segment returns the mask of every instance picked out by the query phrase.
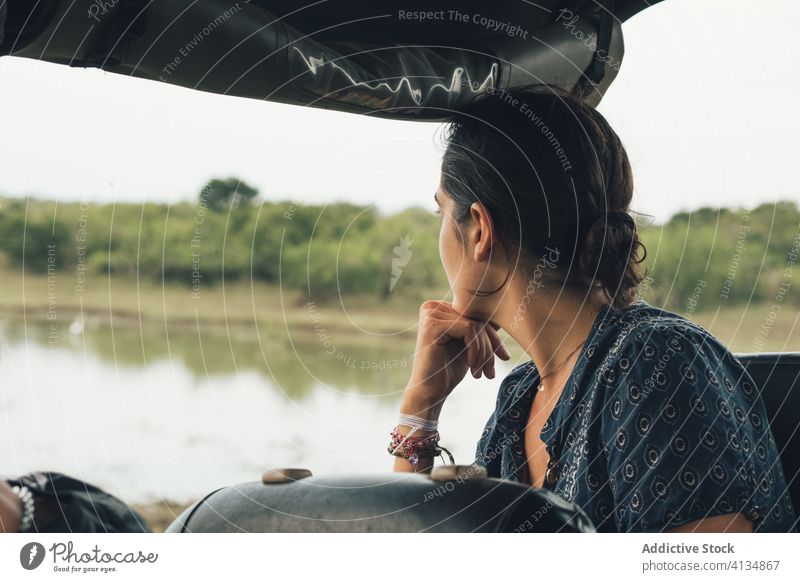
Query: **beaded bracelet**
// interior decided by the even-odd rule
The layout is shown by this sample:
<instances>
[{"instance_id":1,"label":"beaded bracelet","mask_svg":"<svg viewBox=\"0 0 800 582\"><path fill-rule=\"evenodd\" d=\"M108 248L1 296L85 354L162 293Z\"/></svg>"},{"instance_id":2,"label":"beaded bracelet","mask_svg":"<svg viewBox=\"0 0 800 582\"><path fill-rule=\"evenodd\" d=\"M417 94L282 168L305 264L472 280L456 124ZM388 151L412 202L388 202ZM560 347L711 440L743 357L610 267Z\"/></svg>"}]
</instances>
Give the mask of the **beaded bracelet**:
<instances>
[{"instance_id":1,"label":"beaded bracelet","mask_svg":"<svg viewBox=\"0 0 800 582\"><path fill-rule=\"evenodd\" d=\"M455 464L454 459L450 451L445 448L437 445L440 437L438 431L431 435L423 437L412 437L400 433L396 426L390 434L392 440L388 448L388 452L392 455L407 459L412 465L417 465L421 457L436 456L441 456L442 451L446 452L449 457L452 464Z\"/></svg>"},{"instance_id":2,"label":"beaded bracelet","mask_svg":"<svg viewBox=\"0 0 800 582\"><path fill-rule=\"evenodd\" d=\"M22 516L20 525L18 531L22 533L30 531L34 521L34 510L35 508L32 491L27 487L22 485L12 487L13 492L18 496L22 503Z\"/></svg>"},{"instance_id":3,"label":"beaded bracelet","mask_svg":"<svg viewBox=\"0 0 800 582\"><path fill-rule=\"evenodd\" d=\"M414 465L417 465L421 456L429 456L435 454L436 449L436 445L439 439L438 432L425 437L412 437L402 434L395 428L390 434L392 440L387 450L393 455L406 459Z\"/></svg>"}]
</instances>

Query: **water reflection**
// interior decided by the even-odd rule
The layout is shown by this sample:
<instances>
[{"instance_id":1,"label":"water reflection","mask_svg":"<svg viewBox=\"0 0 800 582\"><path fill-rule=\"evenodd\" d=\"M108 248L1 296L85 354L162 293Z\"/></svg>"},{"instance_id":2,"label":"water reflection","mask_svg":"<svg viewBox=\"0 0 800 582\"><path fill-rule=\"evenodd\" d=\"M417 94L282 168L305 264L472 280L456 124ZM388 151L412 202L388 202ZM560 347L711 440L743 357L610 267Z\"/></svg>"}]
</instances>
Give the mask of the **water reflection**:
<instances>
[{"instance_id":1,"label":"water reflection","mask_svg":"<svg viewBox=\"0 0 800 582\"><path fill-rule=\"evenodd\" d=\"M0 442L0 473L17 473L37 469L59 470L94 482L129 501L146 501L161 497L177 500L192 500L219 486L258 479L264 467L305 466L318 474L390 471L393 459L385 452L389 432L396 423L399 401L410 371L413 341L337 337L334 353L316 334L290 334L272 329L176 326L87 323L82 332L70 333L64 325L55 339L48 323L6 319L0 332L0 422L4 428ZM477 439L492 409L500 379L511 367L499 361L496 380L474 380L469 374L446 403L441 417L442 444L452 450L458 462L472 462Z\"/></svg>"},{"instance_id":2,"label":"water reflection","mask_svg":"<svg viewBox=\"0 0 800 582\"><path fill-rule=\"evenodd\" d=\"M273 328L249 326L226 327L218 325L171 323L167 326L150 323L141 326L128 323L112 326L105 322L87 324L81 334L59 330L53 343L48 322L30 321L26 329L21 319L12 319L4 321L3 332L6 341L14 343L29 341L71 354L87 351L101 359L120 367L137 369L162 360L179 361L195 379L241 372L257 372L277 384L292 398L301 399L312 392L316 384L324 384L334 389L353 390L378 396L394 394L403 387L409 373L413 341L388 337L377 342L359 338L336 337L336 342L322 341L313 332L277 333Z\"/></svg>"}]
</instances>

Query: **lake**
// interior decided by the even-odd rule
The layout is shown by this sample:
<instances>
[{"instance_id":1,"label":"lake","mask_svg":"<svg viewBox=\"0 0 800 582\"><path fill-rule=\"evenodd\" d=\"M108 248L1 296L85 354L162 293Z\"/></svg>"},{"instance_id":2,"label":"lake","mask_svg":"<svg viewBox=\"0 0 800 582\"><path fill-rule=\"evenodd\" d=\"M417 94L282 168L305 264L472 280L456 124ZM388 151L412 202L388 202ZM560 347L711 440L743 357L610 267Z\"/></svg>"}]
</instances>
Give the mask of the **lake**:
<instances>
[{"instance_id":1,"label":"lake","mask_svg":"<svg viewBox=\"0 0 800 582\"><path fill-rule=\"evenodd\" d=\"M0 473L17 474L33 470L54 470L87 480L132 503L145 503L164 498L180 502L194 500L221 486L260 479L261 473L269 467L306 467L316 475L383 471L391 472L394 459L386 452L390 430L396 425L402 391L410 373L413 343L379 335L335 336L242 326L160 325L151 321L114 324L93 318L50 326L48 321L7 318L0 322ZM472 463L478 438L492 410L501 378L516 364L497 361L496 379L475 380L469 373L445 404L440 421L441 443L453 453L457 463Z\"/></svg>"}]
</instances>

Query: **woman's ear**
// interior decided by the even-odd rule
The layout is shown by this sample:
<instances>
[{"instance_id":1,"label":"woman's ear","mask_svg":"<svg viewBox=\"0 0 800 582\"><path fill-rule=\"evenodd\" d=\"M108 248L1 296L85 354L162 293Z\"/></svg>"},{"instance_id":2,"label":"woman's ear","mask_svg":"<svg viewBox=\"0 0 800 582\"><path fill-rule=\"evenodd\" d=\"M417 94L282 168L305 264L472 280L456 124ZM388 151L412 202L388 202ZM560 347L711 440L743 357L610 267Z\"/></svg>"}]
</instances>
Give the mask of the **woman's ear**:
<instances>
[{"instance_id":1,"label":"woman's ear","mask_svg":"<svg viewBox=\"0 0 800 582\"><path fill-rule=\"evenodd\" d=\"M468 235L468 241L474 250L473 258L477 262L487 261L491 255L493 246L495 239L495 230L492 218L485 206L479 202L475 202L470 207L470 227Z\"/></svg>"}]
</instances>

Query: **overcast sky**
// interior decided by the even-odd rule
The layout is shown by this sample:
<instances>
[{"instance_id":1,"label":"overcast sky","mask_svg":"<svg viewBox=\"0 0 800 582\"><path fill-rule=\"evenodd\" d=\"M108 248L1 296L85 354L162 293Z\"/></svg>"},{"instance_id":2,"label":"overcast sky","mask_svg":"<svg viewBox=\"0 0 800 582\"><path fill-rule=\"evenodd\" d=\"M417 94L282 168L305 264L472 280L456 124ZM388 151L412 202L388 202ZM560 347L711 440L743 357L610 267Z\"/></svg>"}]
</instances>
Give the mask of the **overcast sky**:
<instances>
[{"instance_id":1,"label":"overcast sky","mask_svg":"<svg viewBox=\"0 0 800 582\"><path fill-rule=\"evenodd\" d=\"M387 213L415 204L432 209L441 152L433 138L440 124L388 121L362 116L208 94L89 69L78 69L4 56L0 61L0 194L78 200L146 202L193 198L210 177L236 175L259 188L265 199L322 203L341 199L376 206ZM633 209L653 216L659 222L678 210L710 205L755 205L780 199L800 200L796 173L800 163L800 78L799 2L792 0L761 2L726 0L667 0L639 14L624 25L626 55L617 78L599 107L623 139L632 161L636 186Z\"/></svg>"}]
</instances>

